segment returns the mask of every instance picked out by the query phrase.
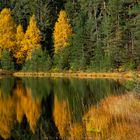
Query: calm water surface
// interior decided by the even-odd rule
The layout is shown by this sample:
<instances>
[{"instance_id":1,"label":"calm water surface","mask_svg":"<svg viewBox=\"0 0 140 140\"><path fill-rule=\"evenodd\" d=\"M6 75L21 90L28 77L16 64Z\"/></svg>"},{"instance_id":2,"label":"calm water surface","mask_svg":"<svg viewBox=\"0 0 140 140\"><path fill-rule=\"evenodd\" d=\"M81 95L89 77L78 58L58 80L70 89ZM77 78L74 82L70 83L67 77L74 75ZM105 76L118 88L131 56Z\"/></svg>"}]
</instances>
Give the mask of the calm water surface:
<instances>
[{"instance_id":1,"label":"calm water surface","mask_svg":"<svg viewBox=\"0 0 140 140\"><path fill-rule=\"evenodd\" d=\"M140 140L140 98L138 93L132 93L131 90L133 83L128 81L124 81L103 79L99 79L93 80L89 79L85 80L77 79L37 78L25 78L21 79L17 78L2 78L0 81L0 139L19 140L38 140L59 139L74 140L72 139L80 140L84 139L95 140L133 140Z\"/></svg>"}]
</instances>

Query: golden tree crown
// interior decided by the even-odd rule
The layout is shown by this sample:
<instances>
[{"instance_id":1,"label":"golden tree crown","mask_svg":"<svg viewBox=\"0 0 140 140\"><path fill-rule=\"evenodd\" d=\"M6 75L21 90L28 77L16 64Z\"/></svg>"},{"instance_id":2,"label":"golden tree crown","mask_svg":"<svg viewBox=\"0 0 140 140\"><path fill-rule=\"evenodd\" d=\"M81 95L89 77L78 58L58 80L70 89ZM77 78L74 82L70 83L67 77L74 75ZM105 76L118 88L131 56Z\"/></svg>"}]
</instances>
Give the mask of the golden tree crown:
<instances>
[{"instance_id":1,"label":"golden tree crown","mask_svg":"<svg viewBox=\"0 0 140 140\"><path fill-rule=\"evenodd\" d=\"M56 52L62 48L67 47L69 44L68 38L69 40L69 38L72 34L72 28L70 24L69 23L66 12L63 10L61 10L59 15L58 20L55 25L54 30L53 37L54 35L54 44L55 52L58 53Z\"/></svg>"}]
</instances>

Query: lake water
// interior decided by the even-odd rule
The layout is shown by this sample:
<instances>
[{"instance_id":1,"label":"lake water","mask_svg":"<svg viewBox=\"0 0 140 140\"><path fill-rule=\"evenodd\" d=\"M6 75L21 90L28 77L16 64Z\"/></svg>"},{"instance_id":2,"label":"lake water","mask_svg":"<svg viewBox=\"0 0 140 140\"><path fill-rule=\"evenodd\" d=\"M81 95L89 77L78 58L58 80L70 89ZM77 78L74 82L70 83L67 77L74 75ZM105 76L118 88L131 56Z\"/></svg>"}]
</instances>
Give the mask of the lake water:
<instances>
[{"instance_id":1,"label":"lake water","mask_svg":"<svg viewBox=\"0 0 140 140\"><path fill-rule=\"evenodd\" d=\"M135 93L130 90L134 87L134 83L130 81L113 80L105 79L77 79L43 78L14 78L4 78L0 79L0 139L19 140L38 140L59 139L74 140L72 139L81 140L85 139L88 140L140 140L140 98L139 93Z\"/></svg>"}]
</instances>

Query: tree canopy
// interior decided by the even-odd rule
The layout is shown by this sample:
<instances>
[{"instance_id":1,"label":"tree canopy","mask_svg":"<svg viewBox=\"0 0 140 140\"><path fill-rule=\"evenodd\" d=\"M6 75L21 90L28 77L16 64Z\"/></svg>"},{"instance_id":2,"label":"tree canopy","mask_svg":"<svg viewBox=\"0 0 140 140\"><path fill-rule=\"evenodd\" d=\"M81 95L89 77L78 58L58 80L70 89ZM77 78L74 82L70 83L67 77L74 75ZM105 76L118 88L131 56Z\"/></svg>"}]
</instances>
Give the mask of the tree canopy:
<instances>
[{"instance_id":1,"label":"tree canopy","mask_svg":"<svg viewBox=\"0 0 140 140\"><path fill-rule=\"evenodd\" d=\"M51 60L51 68L55 70L61 69L62 70L79 70L86 71L84 70L97 71L116 71L139 70L140 66L139 64L140 60L140 30L139 32L140 24L140 2L137 0L131 0L127 1L121 0L77 0L57 0L53 1L37 0L25 0L21 1L8 0L0 2L0 45L1 59L2 57L2 50L7 49L10 51L12 59L16 65L21 65L21 69L26 62L26 59L32 59L32 51L37 50L36 48L41 48L46 54L46 61Z\"/></svg>"}]
</instances>

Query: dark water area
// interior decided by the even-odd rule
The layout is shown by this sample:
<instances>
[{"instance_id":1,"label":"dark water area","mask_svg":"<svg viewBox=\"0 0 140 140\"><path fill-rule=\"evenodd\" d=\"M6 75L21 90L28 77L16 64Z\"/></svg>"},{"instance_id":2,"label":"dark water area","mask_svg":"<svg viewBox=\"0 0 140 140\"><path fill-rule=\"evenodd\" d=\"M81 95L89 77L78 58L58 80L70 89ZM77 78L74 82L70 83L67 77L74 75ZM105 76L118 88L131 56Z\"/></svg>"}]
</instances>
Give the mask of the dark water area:
<instances>
[{"instance_id":1,"label":"dark water area","mask_svg":"<svg viewBox=\"0 0 140 140\"><path fill-rule=\"evenodd\" d=\"M133 139L140 139L140 99L138 95L132 93L130 88L128 93L129 82L117 80L103 79L73 79L51 78L15 78L11 77L9 78L4 78L0 79L0 139L17 140L37 140L60 139L79 139L77 140L86 139L93 139L98 140L102 139L117 140L130 139L133 135Z\"/></svg>"}]
</instances>

